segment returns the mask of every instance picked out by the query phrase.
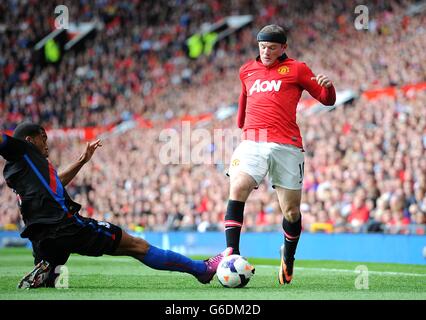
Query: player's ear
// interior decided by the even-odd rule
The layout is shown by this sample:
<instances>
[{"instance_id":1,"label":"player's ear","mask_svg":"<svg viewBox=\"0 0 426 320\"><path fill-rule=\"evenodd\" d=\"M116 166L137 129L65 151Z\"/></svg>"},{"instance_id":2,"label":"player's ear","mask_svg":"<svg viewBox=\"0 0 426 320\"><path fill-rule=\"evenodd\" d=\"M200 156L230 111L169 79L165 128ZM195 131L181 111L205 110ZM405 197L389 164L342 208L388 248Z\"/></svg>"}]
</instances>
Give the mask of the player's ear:
<instances>
[{"instance_id":1,"label":"player's ear","mask_svg":"<svg viewBox=\"0 0 426 320\"><path fill-rule=\"evenodd\" d=\"M26 136L25 139L27 142L33 143L33 138L29 136Z\"/></svg>"},{"instance_id":2,"label":"player's ear","mask_svg":"<svg viewBox=\"0 0 426 320\"><path fill-rule=\"evenodd\" d=\"M285 43L286 44L282 44L282 49L283 51L287 49L287 44Z\"/></svg>"}]
</instances>

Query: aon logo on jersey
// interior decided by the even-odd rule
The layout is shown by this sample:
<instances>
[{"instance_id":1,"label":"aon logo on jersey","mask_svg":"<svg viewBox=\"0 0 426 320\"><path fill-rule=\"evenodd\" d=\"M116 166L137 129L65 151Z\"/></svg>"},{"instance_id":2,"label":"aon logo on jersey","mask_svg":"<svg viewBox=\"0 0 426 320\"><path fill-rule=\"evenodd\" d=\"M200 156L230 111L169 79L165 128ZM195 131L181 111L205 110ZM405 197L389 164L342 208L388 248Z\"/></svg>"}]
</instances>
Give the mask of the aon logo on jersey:
<instances>
[{"instance_id":1,"label":"aon logo on jersey","mask_svg":"<svg viewBox=\"0 0 426 320\"><path fill-rule=\"evenodd\" d=\"M252 95L254 91L255 92L259 93L260 92L269 92L274 90L275 91L279 91L282 82L281 80L275 81L277 80L259 82L261 81L259 80L260 79L256 80L252 86L249 91L249 95Z\"/></svg>"}]
</instances>

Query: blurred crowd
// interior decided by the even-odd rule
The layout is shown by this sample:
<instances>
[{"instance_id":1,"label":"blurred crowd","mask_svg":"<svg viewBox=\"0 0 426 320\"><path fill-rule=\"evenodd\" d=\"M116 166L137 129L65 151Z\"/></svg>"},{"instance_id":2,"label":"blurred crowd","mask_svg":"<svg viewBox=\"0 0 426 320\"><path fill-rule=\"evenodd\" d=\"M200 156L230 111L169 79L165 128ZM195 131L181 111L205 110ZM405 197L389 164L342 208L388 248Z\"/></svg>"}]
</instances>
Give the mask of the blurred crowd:
<instances>
[{"instance_id":1,"label":"blurred crowd","mask_svg":"<svg viewBox=\"0 0 426 320\"><path fill-rule=\"evenodd\" d=\"M305 162L304 201L302 208L304 215L304 223L311 226L317 222L325 224L312 227L327 230L333 226L334 231L344 231L349 226L351 230L376 232L385 231L400 233L424 233L426 220L426 160L424 156L426 148L426 120L424 116L424 109L426 102L426 92L422 91L410 98L400 95L396 98L384 97L371 101L361 98L351 105L314 118L304 119L301 128L304 133L305 147L310 158Z\"/></svg>"},{"instance_id":2,"label":"blurred crowd","mask_svg":"<svg viewBox=\"0 0 426 320\"><path fill-rule=\"evenodd\" d=\"M235 105L240 91L238 68L247 60L257 55L256 34L263 24L278 23L289 29L289 56L307 63L315 73L326 73L334 82L337 90L350 89L360 93L366 90L426 81L426 14L410 16L405 13L413 1L376 1L367 5L370 13L368 30L357 31L353 26L356 1L325 1L320 4L310 1L154 1L92 1L64 2L70 9L70 22L99 21L103 26L86 50L68 53L59 66L51 66L41 69L32 63L31 50L35 43L51 29L55 2L30 0L26 2L7 1L0 4L0 10L10 14L0 16L0 81L0 128L11 129L24 118L41 123L47 128L78 127L117 124L137 114L158 124L152 129L134 129L120 135L106 137L101 148L68 188L70 195L83 205L83 215L112 222L132 230L186 230L199 231L222 230L228 195L229 181L225 174L229 158L220 163L187 164L164 164L158 159L164 144L159 138L166 121L184 115L214 112L223 107ZM426 120L424 114L426 95L424 91L406 96L399 93L396 98L384 97L374 100L360 98L331 112L308 117L298 117L306 152L304 190L301 208L305 232L376 232L426 234ZM215 22L227 15L253 14L255 20L250 26L218 44L213 54L192 61L186 57L185 40L199 29L203 22ZM274 191L266 180L250 197L245 210L244 231L281 231L282 216ZM83 152L84 143L65 138L51 141L51 159L59 167L64 167ZM20 220L14 195L0 178L0 227L13 228ZM203 129L235 128L235 116L200 124ZM202 150L208 157L225 147L213 144Z\"/></svg>"},{"instance_id":3,"label":"blurred crowd","mask_svg":"<svg viewBox=\"0 0 426 320\"><path fill-rule=\"evenodd\" d=\"M426 73L425 33L426 15L420 14L411 16L406 13L413 1L374 1L368 4L369 14L368 30L357 30L354 25L356 1L329 0L318 3L311 1L254 1L249 0L231 1L210 0L206 1L118 1L99 0L63 1L69 9L69 23L96 21L102 27L84 50L67 52L60 65L40 68L32 59L33 46L53 28L56 2L35 0L21 1L10 0L0 3L0 11L9 13L0 16L0 82L0 125L4 128L11 128L27 117L50 128L92 126L117 123L134 114L141 114L148 118L170 117L217 108L217 101L210 99L217 92L200 94L201 99L191 99L190 88L195 91L228 77L232 79L232 84L226 87L238 90L238 67L247 60L256 56L256 34L263 25L273 22L284 26L289 30L288 55L305 62L317 73L327 73L336 83L337 88L362 90L423 81ZM251 25L227 39L219 42L213 55L193 60L186 58L186 38L200 30L204 22L214 23L228 15L253 14L254 20ZM223 94L221 103L228 104L236 100L232 90Z\"/></svg>"}]
</instances>

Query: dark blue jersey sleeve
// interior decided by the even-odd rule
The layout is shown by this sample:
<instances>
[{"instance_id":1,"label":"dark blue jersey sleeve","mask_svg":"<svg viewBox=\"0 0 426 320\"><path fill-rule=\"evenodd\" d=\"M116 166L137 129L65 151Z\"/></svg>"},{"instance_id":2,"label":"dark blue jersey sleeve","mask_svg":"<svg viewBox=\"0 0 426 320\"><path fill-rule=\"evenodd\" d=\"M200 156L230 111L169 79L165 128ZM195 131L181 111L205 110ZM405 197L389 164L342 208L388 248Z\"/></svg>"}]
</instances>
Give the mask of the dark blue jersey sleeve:
<instances>
[{"instance_id":1,"label":"dark blue jersey sleeve","mask_svg":"<svg viewBox=\"0 0 426 320\"><path fill-rule=\"evenodd\" d=\"M24 141L19 140L9 136L5 134L2 135L3 141L0 145L0 155L5 159L8 161L18 161L22 158L26 151L27 145Z\"/></svg>"}]
</instances>

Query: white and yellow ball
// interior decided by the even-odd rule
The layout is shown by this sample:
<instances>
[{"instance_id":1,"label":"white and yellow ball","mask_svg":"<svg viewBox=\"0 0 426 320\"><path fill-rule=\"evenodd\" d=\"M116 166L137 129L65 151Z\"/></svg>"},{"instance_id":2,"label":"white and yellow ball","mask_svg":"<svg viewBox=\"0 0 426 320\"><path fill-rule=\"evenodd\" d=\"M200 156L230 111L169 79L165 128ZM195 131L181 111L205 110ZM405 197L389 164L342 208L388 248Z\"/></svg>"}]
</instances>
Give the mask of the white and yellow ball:
<instances>
[{"instance_id":1,"label":"white and yellow ball","mask_svg":"<svg viewBox=\"0 0 426 320\"><path fill-rule=\"evenodd\" d=\"M244 287L248 283L250 279L255 273L255 268L249 263L247 259L239 255L234 254L223 258L218 267L217 272L217 276L219 281L224 287L233 288L239 288Z\"/></svg>"}]
</instances>

